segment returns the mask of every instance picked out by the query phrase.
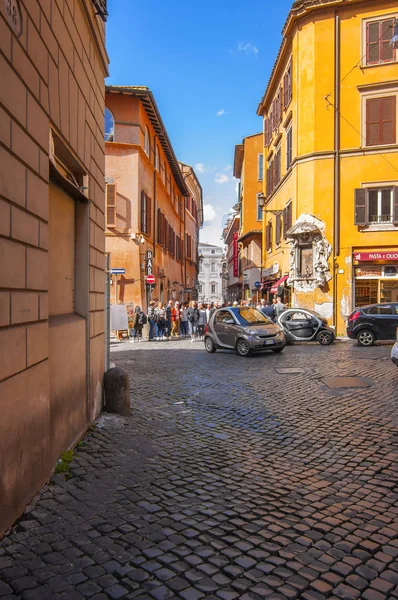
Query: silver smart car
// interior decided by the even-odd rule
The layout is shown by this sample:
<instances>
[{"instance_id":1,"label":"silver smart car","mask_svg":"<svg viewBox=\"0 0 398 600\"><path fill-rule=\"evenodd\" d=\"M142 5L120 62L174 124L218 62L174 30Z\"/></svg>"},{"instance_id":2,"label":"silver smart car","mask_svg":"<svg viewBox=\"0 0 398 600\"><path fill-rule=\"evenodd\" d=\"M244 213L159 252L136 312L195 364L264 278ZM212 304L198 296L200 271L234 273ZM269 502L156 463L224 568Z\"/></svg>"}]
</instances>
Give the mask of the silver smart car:
<instances>
[{"instance_id":1,"label":"silver smart car","mask_svg":"<svg viewBox=\"0 0 398 600\"><path fill-rule=\"evenodd\" d=\"M281 352L286 344L286 338L281 328L256 309L249 307L227 307L216 310L211 316L205 331L205 337L204 342L207 352L212 353L219 349L234 349L241 356L249 356L253 353L268 350L275 352Z\"/></svg>"}]
</instances>

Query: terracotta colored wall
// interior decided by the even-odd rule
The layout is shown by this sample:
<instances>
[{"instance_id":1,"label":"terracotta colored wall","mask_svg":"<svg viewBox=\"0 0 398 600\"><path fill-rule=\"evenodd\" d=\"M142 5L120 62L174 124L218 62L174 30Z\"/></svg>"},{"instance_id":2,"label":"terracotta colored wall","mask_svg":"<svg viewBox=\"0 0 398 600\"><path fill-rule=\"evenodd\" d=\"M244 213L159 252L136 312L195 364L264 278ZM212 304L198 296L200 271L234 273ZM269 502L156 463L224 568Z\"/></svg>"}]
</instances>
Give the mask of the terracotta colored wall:
<instances>
[{"instance_id":1,"label":"terracotta colored wall","mask_svg":"<svg viewBox=\"0 0 398 600\"><path fill-rule=\"evenodd\" d=\"M108 62L104 45L104 23L96 16L91 0L20 0L23 33L18 37L9 25L4 2L0 2L0 194L0 440L0 532L10 525L49 476L58 455L76 440L88 422L100 410L104 357L103 315L104 277L104 167L103 128L104 78ZM49 132L50 124L88 175L90 206L75 207L80 219L74 230L80 254L76 274L79 291L75 308L81 316L56 317L50 328L48 320L50 262L54 258L49 256L49 221L52 217L49 205ZM89 368L87 388L85 366Z\"/></svg>"}]
</instances>

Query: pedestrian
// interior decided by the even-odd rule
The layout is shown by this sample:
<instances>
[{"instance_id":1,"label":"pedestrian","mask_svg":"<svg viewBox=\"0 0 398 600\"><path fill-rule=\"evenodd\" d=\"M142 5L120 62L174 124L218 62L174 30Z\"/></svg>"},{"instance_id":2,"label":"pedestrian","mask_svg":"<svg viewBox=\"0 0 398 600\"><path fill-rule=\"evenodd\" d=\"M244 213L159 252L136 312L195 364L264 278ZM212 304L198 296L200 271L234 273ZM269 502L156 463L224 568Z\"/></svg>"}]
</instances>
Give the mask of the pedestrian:
<instances>
[{"instance_id":1,"label":"pedestrian","mask_svg":"<svg viewBox=\"0 0 398 600\"><path fill-rule=\"evenodd\" d=\"M274 307L276 318L278 318L281 313L285 310L286 310L286 306L285 303L284 305L280 296L278 296Z\"/></svg>"},{"instance_id":2,"label":"pedestrian","mask_svg":"<svg viewBox=\"0 0 398 600\"><path fill-rule=\"evenodd\" d=\"M155 336L156 336L156 330L155 309L155 301L150 301L149 305L148 312L149 330L149 341L153 341Z\"/></svg>"},{"instance_id":3,"label":"pedestrian","mask_svg":"<svg viewBox=\"0 0 398 600\"><path fill-rule=\"evenodd\" d=\"M139 343L142 341L142 333L143 327L147 322L147 315L142 311L141 307L137 306L135 310L134 323L134 334L133 341L134 343L137 337Z\"/></svg>"},{"instance_id":4,"label":"pedestrian","mask_svg":"<svg viewBox=\"0 0 398 600\"><path fill-rule=\"evenodd\" d=\"M176 301L174 306L172 309L172 325L171 336L174 337L179 337L180 325L180 310L179 303L180 302Z\"/></svg>"},{"instance_id":5,"label":"pedestrian","mask_svg":"<svg viewBox=\"0 0 398 600\"><path fill-rule=\"evenodd\" d=\"M199 312L198 327L199 338L202 342L204 338L204 328L208 321L207 317L206 310L203 304L199 304L199 309L198 307Z\"/></svg>"},{"instance_id":6,"label":"pedestrian","mask_svg":"<svg viewBox=\"0 0 398 600\"><path fill-rule=\"evenodd\" d=\"M159 341L164 338L165 331L167 324L166 316L166 312L162 302L160 300L156 309L155 310L155 317L157 328L157 340Z\"/></svg>"},{"instance_id":7,"label":"pedestrian","mask_svg":"<svg viewBox=\"0 0 398 600\"><path fill-rule=\"evenodd\" d=\"M199 314L198 305L196 301L191 301L187 314L189 326L189 330L191 337L191 343L194 342L198 332L198 328Z\"/></svg>"},{"instance_id":8,"label":"pedestrian","mask_svg":"<svg viewBox=\"0 0 398 600\"><path fill-rule=\"evenodd\" d=\"M187 312L188 310L188 306L185 302L181 304L180 313L180 326L181 336L183 337L187 336L189 331L188 320Z\"/></svg>"},{"instance_id":9,"label":"pedestrian","mask_svg":"<svg viewBox=\"0 0 398 600\"><path fill-rule=\"evenodd\" d=\"M264 301L264 303L260 310L264 315L272 320L276 319L275 318L275 307L268 301Z\"/></svg>"},{"instance_id":10,"label":"pedestrian","mask_svg":"<svg viewBox=\"0 0 398 600\"><path fill-rule=\"evenodd\" d=\"M209 322L211 314L211 310L212 304L210 303L209 302L206 306L206 315L207 323Z\"/></svg>"},{"instance_id":11,"label":"pedestrian","mask_svg":"<svg viewBox=\"0 0 398 600\"><path fill-rule=\"evenodd\" d=\"M165 331L167 338L169 338L171 334L172 326L172 317L173 301L171 300L167 303L166 308L166 321L167 319L166 331Z\"/></svg>"}]
</instances>

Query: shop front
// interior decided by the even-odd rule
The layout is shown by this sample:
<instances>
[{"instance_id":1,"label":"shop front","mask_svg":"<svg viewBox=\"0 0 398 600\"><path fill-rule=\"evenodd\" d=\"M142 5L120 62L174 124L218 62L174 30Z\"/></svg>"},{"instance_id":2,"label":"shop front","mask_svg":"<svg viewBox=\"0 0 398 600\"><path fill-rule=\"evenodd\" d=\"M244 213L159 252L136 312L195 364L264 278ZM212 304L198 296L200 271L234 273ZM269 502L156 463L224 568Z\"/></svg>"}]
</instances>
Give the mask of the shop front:
<instances>
[{"instance_id":1,"label":"shop front","mask_svg":"<svg viewBox=\"0 0 398 600\"><path fill-rule=\"evenodd\" d=\"M379 303L398 302L398 249L382 250L358 250L353 252L354 296L354 306L363 306L369 304Z\"/></svg>"}]
</instances>

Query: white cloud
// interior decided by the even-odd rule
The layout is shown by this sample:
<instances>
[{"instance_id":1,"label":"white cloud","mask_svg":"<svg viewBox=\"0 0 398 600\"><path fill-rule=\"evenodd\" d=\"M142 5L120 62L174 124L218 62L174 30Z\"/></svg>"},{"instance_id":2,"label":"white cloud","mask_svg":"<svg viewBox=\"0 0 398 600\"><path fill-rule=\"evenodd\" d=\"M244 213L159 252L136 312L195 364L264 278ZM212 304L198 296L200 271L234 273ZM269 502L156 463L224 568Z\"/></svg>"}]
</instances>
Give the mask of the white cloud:
<instances>
[{"instance_id":1,"label":"white cloud","mask_svg":"<svg viewBox=\"0 0 398 600\"><path fill-rule=\"evenodd\" d=\"M216 210L213 206L212 204L204 204L204 222L206 223L213 222L216 217Z\"/></svg>"},{"instance_id":2,"label":"white cloud","mask_svg":"<svg viewBox=\"0 0 398 600\"><path fill-rule=\"evenodd\" d=\"M229 176L224 173L217 173L215 179L213 180L217 183L223 184L228 182L230 180Z\"/></svg>"},{"instance_id":3,"label":"white cloud","mask_svg":"<svg viewBox=\"0 0 398 600\"><path fill-rule=\"evenodd\" d=\"M196 164L195 165L195 171L197 171L199 173L204 173L205 171L205 165L202 163L198 163Z\"/></svg>"},{"instance_id":4,"label":"white cloud","mask_svg":"<svg viewBox=\"0 0 398 600\"><path fill-rule=\"evenodd\" d=\"M223 171L228 172L232 172L232 165L229 164L225 167L224 167Z\"/></svg>"},{"instance_id":5,"label":"white cloud","mask_svg":"<svg viewBox=\"0 0 398 600\"><path fill-rule=\"evenodd\" d=\"M216 115L219 117L224 115L225 114L225 110L223 108L221 109L218 111L217 111Z\"/></svg>"},{"instance_id":6,"label":"white cloud","mask_svg":"<svg viewBox=\"0 0 398 600\"><path fill-rule=\"evenodd\" d=\"M236 50L231 52L233 53L237 52L241 52L248 56L257 56L259 50L257 47L250 43L241 43L241 41L238 45Z\"/></svg>"}]
</instances>

